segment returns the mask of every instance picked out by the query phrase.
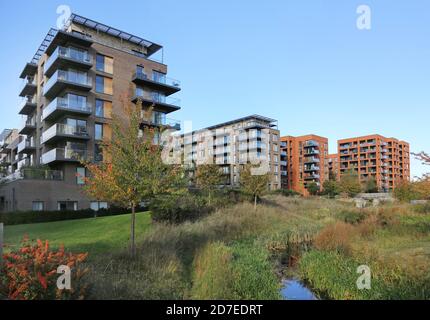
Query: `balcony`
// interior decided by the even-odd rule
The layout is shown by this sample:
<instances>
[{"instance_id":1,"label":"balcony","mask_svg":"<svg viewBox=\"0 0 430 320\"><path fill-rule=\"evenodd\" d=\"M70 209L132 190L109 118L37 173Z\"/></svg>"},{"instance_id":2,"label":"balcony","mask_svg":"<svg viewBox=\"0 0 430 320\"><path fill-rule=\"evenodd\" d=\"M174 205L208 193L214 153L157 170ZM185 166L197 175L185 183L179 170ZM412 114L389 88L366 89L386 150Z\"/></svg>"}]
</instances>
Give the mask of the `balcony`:
<instances>
[{"instance_id":1,"label":"balcony","mask_svg":"<svg viewBox=\"0 0 430 320\"><path fill-rule=\"evenodd\" d=\"M89 136L86 128L57 123L52 126L48 129L42 134L41 143L44 144L48 142L55 142L62 139L68 139L73 138L71 139L89 140L91 136Z\"/></svg>"},{"instance_id":2,"label":"balcony","mask_svg":"<svg viewBox=\"0 0 430 320\"><path fill-rule=\"evenodd\" d=\"M180 87L180 81L163 76L156 76L154 73L151 79L146 73L140 71L133 73L132 80L135 84L140 85L165 93L166 95L170 95L175 93L181 90Z\"/></svg>"},{"instance_id":3,"label":"balcony","mask_svg":"<svg viewBox=\"0 0 430 320\"><path fill-rule=\"evenodd\" d=\"M281 175L283 176L287 176L287 171L281 171Z\"/></svg>"},{"instance_id":4,"label":"balcony","mask_svg":"<svg viewBox=\"0 0 430 320\"><path fill-rule=\"evenodd\" d=\"M313 149L307 149L304 153L305 157L307 155L316 155L320 154L319 150Z\"/></svg>"},{"instance_id":5,"label":"balcony","mask_svg":"<svg viewBox=\"0 0 430 320\"><path fill-rule=\"evenodd\" d=\"M320 144L316 141L310 140L311 141L306 141L304 145L305 148L316 147L320 146L318 145Z\"/></svg>"},{"instance_id":6,"label":"balcony","mask_svg":"<svg viewBox=\"0 0 430 320\"><path fill-rule=\"evenodd\" d=\"M26 135L31 134L35 129L36 131L36 123L35 118L28 118L27 116L27 119L24 124L20 131L19 130L19 134Z\"/></svg>"},{"instance_id":7,"label":"balcony","mask_svg":"<svg viewBox=\"0 0 430 320\"><path fill-rule=\"evenodd\" d=\"M320 161L320 159L315 157L308 157L310 158L306 158L304 162L305 163L319 163Z\"/></svg>"},{"instance_id":8,"label":"balcony","mask_svg":"<svg viewBox=\"0 0 430 320\"><path fill-rule=\"evenodd\" d=\"M73 68L89 70L93 66L91 55L87 51L78 49L71 47L66 47L58 46L52 54L47 61L45 65L45 75L50 78L54 72L59 69L64 68L66 69L70 67Z\"/></svg>"},{"instance_id":9,"label":"balcony","mask_svg":"<svg viewBox=\"0 0 430 320\"><path fill-rule=\"evenodd\" d=\"M156 93L150 93L145 91L137 90L136 89L136 93L132 100L133 103L137 103L140 100L143 106L154 106L158 110L168 113L179 110L180 108L180 100L175 98L170 97L166 97L160 94Z\"/></svg>"},{"instance_id":10,"label":"balcony","mask_svg":"<svg viewBox=\"0 0 430 320\"><path fill-rule=\"evenodd\" d=\"M258 141L257 142L245 143L240 144L239 147L239 151L244 151L258 149L266 149L266 144Z\"/></svg>"},{"instance_id":11,"label":"balcony","mask_svg":"<svg viewBox=\"0 0 430 320\"><path fill-rule=\"evenodd\" d=\"M37 90L37 85L36 80L34 76L25 76L23 87L19 95L22 97L24 97L35 94Z\"/></svg>"},{"instance_id":12,"label":"balcony","mask_svg":"<svg viewBox=\"0 0 430 320\"><path fill-rule=\"evenodd\" d=\"M54 162L62 161L69 162L79 162L79 161L87 159L87 151L83 149L56 148L47 152L42 155L41 160L42 164L50 164Z\"/></svg>"},{"instance_id":13,"label":"balcony","mask_svg":"<svg viewBox=\"0 0 430 320\"><path fill-rule=\"evenodd\" d=\"M320 167L319 166L315 166L311 165L313 166L305 166L304 171L305 172L319 171L320 169Z\"/></svg>"},{"instance_id":14,"label":"balcony","mask_svg":"<svg viewBox=\"0 0 430 320\"><path fill-rule=\"evenodd\" d=\"M33 139L29 139L27 138L20 142L17 147L18 153L26 153L26 154L34 152L36 149L36 147Z\"/></svg>"},{"instance_id":15,"label":"balcony","mask_svg":"<svg viewBox=\"0 0 430 320\"><path fill-rule=\"evenodd\" d=\"M67 88L68 89L88 91L92 90L92 84L91 79L88 75L71 71L57 70L47 82L44 88L44 96L50 99L55 97L62 91Z\"/></svg>"},{"instance_id":16,"label":"balcony","mask_svg":"<svg viewBox=\"0 0 430 320\"><path fill-rule=\"evenodd\" d=\"M231 151L230 147L226 146L228 147L222 147L216 148L216 150L214 152L215 155L222 155L228 153L232 152Z\"/></svg>"},{"instance_id":17,"label":"balcony","mask_svg":"<svg viewBox=\"0 0 430 320\"><path fill-rule=\"evenodd\" d=\"M59 97L55 99L47 106L43 109L42 116L43 121L49 120L53 120L65 114L70 114L74 115L87 116L92 114L92 105L88 102L84 102L80 103L69 98L66 96L64 97Z\"/></svg>"},{"instance_id":18,"label":"balcony","mask_svg":"<svg viewBox=\"0 0 430 320\"><path fill-rule=\"evenodd\" d=\"M33 76L36 74L37 70L38 67L36 63L26 63L26 64L20 75L21 80L22 79L25 79L26 76Z\"/></svg>"},{"instance_id":19,"label":"balcony","mask_svg":"<svg viewBox=\"0 0 430 320\"><path fill-rule=\"evenodd\" d=\"M283 166L287 166L287 161L280 161L280 165Z\"/></svg>"},{"instance_id":20,"label":"balcony","mask_svg":"<svg viewBox=\"0 0 430 320\"><path fill-rule=\"evenodd\" d=\"M37 97L36 95L32 96L30 95L25 97L19 112L19 114L24 115L29 115L33 113L36 110L37 106Z\"/></svg>"},{"instance_id":21,"label":"balcony","mask_svg":"<svg viewBox=\"0 0 430 320\"><path fill-rule=\"evenodd\" d=\"M281 151L280 155L283 156L287 156L287 152L285 151Z\"/></svg>"},{"instance_id":22,"label":"balcony","mask_svg":"<svg viewBox=\"0 0 430 320\"><path fill-rule=\"evenodd\" d=\"M306 180L318 180L320 179L320 175L316 174L308 174L310 175L305 175L304 178Z\"/></svg>"}]
</instances>

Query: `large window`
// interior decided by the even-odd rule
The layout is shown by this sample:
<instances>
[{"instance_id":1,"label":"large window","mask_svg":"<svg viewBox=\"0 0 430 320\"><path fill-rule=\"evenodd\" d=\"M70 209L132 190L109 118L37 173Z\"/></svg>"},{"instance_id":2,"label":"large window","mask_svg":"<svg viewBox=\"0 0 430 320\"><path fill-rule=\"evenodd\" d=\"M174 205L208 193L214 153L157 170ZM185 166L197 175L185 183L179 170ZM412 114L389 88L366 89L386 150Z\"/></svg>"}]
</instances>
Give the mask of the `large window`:
<instances>
[{"instance_id":1,"label":"large window","mask_svg":"<svg viewBox=\"0 0 430 320\"><path fill-rule=\"evenodd\" d=\"M95 211L97 211L101 209L107 209L108 207L108 203L103 201L94 201L90 203L90 208Z\"/></svg>"},{"instance_id":2,"label":"large window","mask_svg":"<svg viewBox=\"0 0 430 320\"><path fill-rule=\"evenodd\" d=\"M69 93L65 98L67 99L68 106L71 108L81 110L86 108L87 104L87 97L85 96L78 95Z\"/></svg>"},{"instance_id":3,"label":"large window","mask_svg":"<svg viewBox=\"0 0 430 320\"><path fill-rule=\"evenodd\" d=\"M99 144L95 144L94 153L94 158L95 162L102 162L103 160L103 154L101 146Z\"/></svg>"},{"instance_id":4,"label":"large window","mask_svg":"<svg viewBox=\"0 0 430 320\"><path fill-rule=\"evenodd\" d=\"M85 167L77 167L76 170L76 176L77 180L76 181L78 185L82 185L85 184Z\"/></svg>"},{"instance_id":5,"label":"large window","mask_svg":"<svg viewBox=\"0 0 430 320\"><path fill-rule=\"evenodd\" d=\"M43 211L44 209L44 202L42 201L33 201L32 204L32 211Z\"/></svg>"},{"instance_id":6,"label":"large window","mask_svg":"<svg viewBox=\"0 0 430 320\"><path fill-rule=\"evenodd\" d=\"M97 54L96 59L96 69L97 71L101 71L107 73L113 74L113 58L109 57L99 54Z\"/></svg>"},{"instance_id":7,"label":"large window","mask_svg":"<svg viewBox=\"0 0 430 320\"><path fill-rule=\"evenodd\" d=\"M96 78L96 92L101 93L112 95L113 93L112 79L110 78L97 75Z\"/></svg>"},{"instance_id":8,"label":"large window","mask_svg":"<svg viewBox=\"0 0 430 320\"><path fill-rule=\"evenodd\" d=\"M95 114L98 117L109 118L111 117L112 107L112 102L98 99L96 99Z\"/></svg>"},{"instance_id":9,"label":"large window","mask_svg":"<svg viewBox=\"0 0 430 320\"><path fill-rule=\"evenodd\" d=\"M166 74L159 72L154 70L152 74L153 74L153 79L155 82L162 83L166 83Z\"/></svg>"},{"instance_id":10,"label":"large window","mask_svg":"<svg viewBox=\"0 0 430 320\"><path fill-rule=\"evenodd\" d=\"M73 130L73 132L68 132L66 133L73 134L87 135L87 122L84 120L69 118L67 118L62 122L67 125L68 128L65 130Z\"/></svg>"},{"instance_id":11,"label":"large window","mask_svg":"<svg viewBox=\"0 0 430 320\"><path fill-rule=\"evenodd\" d=\"M95 134L94 138L97 140L102 140L103 138L103 124L96 123L95 126Z\"/></svg>"},{"instance_id":12,"label":"large window","mask_svg":"<svg viewBox=\"0 0 430 320\"><path fill-rule=\"evenodd\" d=\"M77 211L78 209L78 202L76 201L58 201L57 204L57 210L62 211Z\"/></svg>"}]
</instances>

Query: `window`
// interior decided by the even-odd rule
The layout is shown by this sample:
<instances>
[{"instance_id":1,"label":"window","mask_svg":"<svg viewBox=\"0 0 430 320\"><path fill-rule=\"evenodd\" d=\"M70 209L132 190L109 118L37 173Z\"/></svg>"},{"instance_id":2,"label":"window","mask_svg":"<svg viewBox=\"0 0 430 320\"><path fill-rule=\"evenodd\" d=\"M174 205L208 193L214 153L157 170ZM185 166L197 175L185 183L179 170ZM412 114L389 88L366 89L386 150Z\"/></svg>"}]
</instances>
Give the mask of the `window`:
<instances>
[{"instance_id":1,"label":"window","mask_svg":"<svg viewBox=\"0 0 430 320\"><path fill-rule=\"evenodd\" d=\"M112 95L113 93L112 79L110 78L105 77L96 75L96 92L98 93L102 93Z\"/></svg>"},{"instance_id":2,"label":"window","mask_svg":"<svg viewBox=\"0 0 430 320\"><path fill-rule=\"evenodd\" d=\"M96 59L96 69L97 71L101 71L107 73L113 74L113 58L109 57L99 54L97 54Z\"/></svg>"},{"instance_id":3,"label":"window","mask_svg":"<svg viewBox=\"0 0 430 320\"><path fill-rule=\"evenodd\" d=\"M57 204L57 210L62 211L77 211L78 209L78 202L76 201L58 201Z\"/></svg>"},{"instance_id":4,"label":"window","mask_svg":"<svg viewBox=\"0 0 430 320\"><path fill-rule=\"evenodd\" d=\"M42 201L33 201L32 204L32 211L43 211L44 209L44 202Z\"/></svg>"},{"instance_id":5,"label":"window","mask_svg":"<svg viewBox=\"0 0 430 320\"><path fill-rule=\"evenodd\" d=\"M76 180L78 185L82 185L85 184L85 178L86 174L85 167L77 167L76 170L76 176L77 180Z\"/></svg>"},{"instance_id":6,"label":"window","mask_svg":"<svg viewBox=\"0 0 430 320\"><path fill-rule=\"evenodd\" d=\"M96 123L95 126L95 133L94 138L97 140L102 140L103 138L103 124Z\"/></svg>"},{"instance_id":7,"label":"window","mask_svg":"<svg viewBox=\"0 0 430 320\"><path fill-rule=\"evenodd\" d=\"M67 93L66 99L69 107L75 109L82 110L86 108L87 104L87 97L69 93L68 95Z\"/></svg>"},{"instance_id":8,"label":"window","mask_svg":"<svg viewBox=\"0 0 430 320\"><path fill-rule=\"evenodd\" d=\"M96 162L100 162L103 161L103 154L101 146L99 144L95 144L94 153L94 159Z\"/></svg>"},{"instance_id":9,"label":"window","mask_svg":"<svg viewBox=\"0 0 430 320\"><path fill-rule=\"evenodd\" d=\"M68 128L65 130L73 130L73 132L67 132L68 134L83 135L87 135L87 124L85 120L75 119L71 118L67 118L63 120L63 123L67 125Z\"/></svg>"},{"instance_id":10,"label":"window","mask_svg":"<svg viewBox=\"0 0 430 320\"><path fill-rule=\"evenodd\" d=\"M98 99L96 99L95 108L95 114L97 117L110 118L111 116L112 106L112 102Z\"/></svg>"},{"instance_id":11,"label":"window","mask_svg":"<svg viewBox=\"0 0 430 320\"><path fill-rule=\"evenodd\" d=\"M97 211L101 209L106 209L108 208L108 204L107 202L99 201L94 201L90 203L90 208L95 211Z\"/></svg>"}]
</instances>

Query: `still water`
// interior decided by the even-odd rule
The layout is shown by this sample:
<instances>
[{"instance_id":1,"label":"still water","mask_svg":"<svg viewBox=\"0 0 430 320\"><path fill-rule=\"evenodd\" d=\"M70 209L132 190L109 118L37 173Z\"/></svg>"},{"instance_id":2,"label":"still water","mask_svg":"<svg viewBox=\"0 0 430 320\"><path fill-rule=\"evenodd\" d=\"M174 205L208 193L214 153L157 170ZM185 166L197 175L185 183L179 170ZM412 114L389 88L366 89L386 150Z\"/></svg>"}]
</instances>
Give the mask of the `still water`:
<instances>
[{"instance_id":1,"label":"still water","mask_svg":"<svg viewBox=\"0 0 430 320\"><path fill-rule=\"evenodd\" d=\"M282 281L282 286L281 293L282 295L285 300L318 300L318 299L314 294L314 293L304 286L301 282L296 279L286 279Z\"/></svg>"}]
</instances>

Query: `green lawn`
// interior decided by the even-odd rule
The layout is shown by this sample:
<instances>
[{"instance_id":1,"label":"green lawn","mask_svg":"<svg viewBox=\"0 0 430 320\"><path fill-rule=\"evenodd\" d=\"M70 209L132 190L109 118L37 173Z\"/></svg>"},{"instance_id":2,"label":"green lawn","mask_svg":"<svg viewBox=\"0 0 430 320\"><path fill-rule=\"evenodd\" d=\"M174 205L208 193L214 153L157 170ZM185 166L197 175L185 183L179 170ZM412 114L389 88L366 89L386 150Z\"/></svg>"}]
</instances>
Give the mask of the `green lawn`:
<instances>
[{"instance_id":1,"label":"green lawn","mask_svg":"<svg viewBox=\"0 0 430 320\"><path fill-rule=\"evenodd\" d=\"M50 244L55 247L63 243L66 250L74 252L89 252L89 259L93 254L97 254L113 250L127 247L129 243L130 229L130 214L123 215L64 221L10 226L5 226L4 235L5 244L14 246L18 244L26 234L31 239L49 240ZM137 214L136 235L137 239L141 238L146 231L150 228L151 224L150 214L147 212Z\"/></svg>"}]
</instances>

